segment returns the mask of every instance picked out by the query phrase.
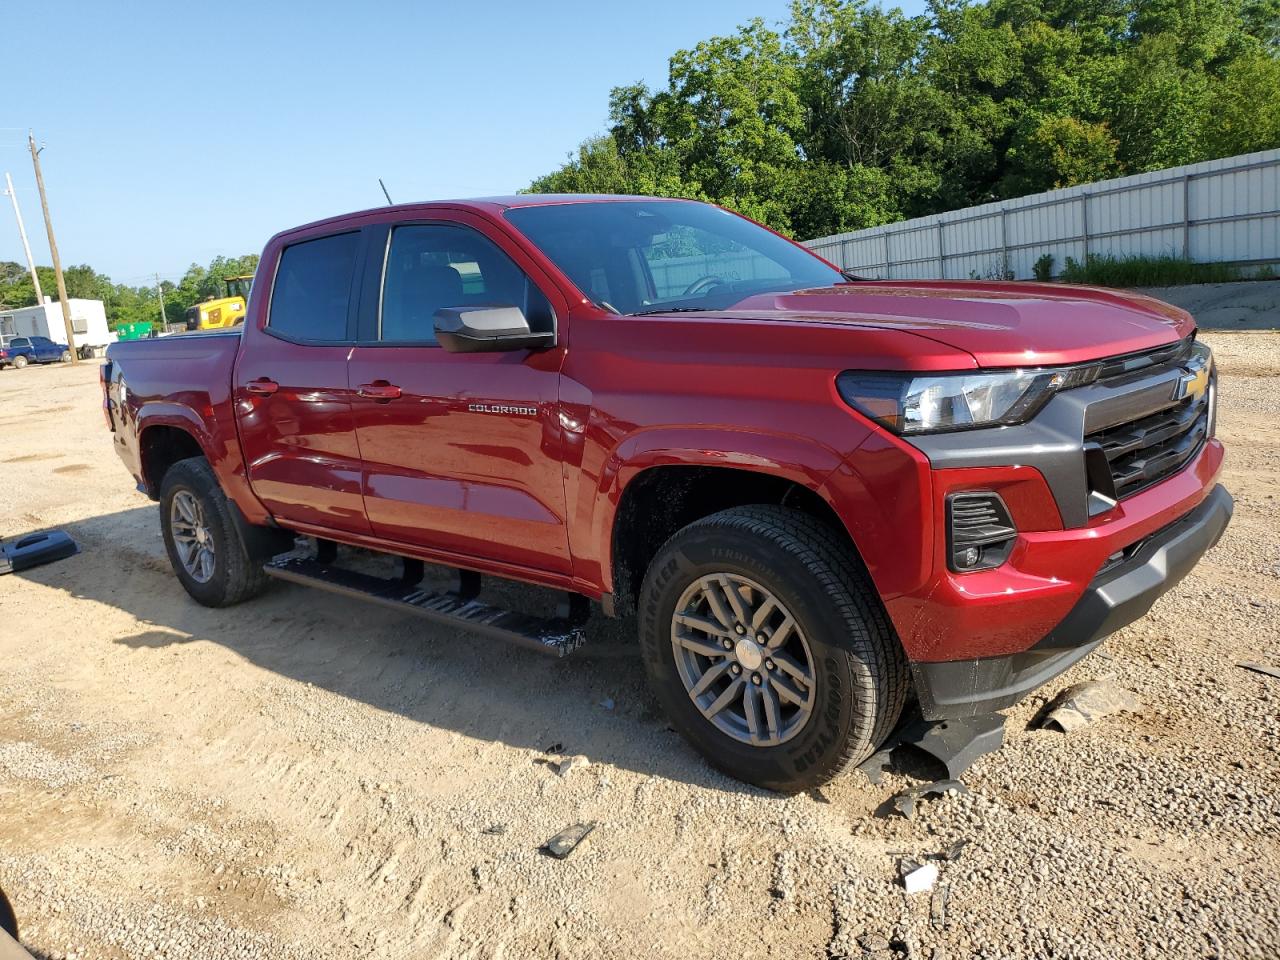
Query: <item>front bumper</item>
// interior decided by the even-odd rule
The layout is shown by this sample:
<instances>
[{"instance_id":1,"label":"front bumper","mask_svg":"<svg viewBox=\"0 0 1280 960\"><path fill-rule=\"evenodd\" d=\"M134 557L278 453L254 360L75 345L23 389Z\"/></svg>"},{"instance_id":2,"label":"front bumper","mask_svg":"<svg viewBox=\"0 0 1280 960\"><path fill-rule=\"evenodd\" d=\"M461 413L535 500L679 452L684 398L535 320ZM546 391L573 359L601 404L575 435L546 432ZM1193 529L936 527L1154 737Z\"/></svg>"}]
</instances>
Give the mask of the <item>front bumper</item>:
<instances>
[{"instance_id":1,"label":"front bumper","mask_svg":"<svg viewBox=\"0 0 1280 960\"><path fill-rule=\"evenodd\" d=\"M1013 654L943 662L912 662L912 669L923 716L931 720L971 716L1006 708L1062 672L1096 648L1105 637L1145 615L1158 597L1182 580L1204 553L1217 543L1232 516L1233 500L1225 488L1217 484L1197 507L1131 546L1120 560L1097 575L1062 620L1031 648Z\"/></svg>"}]
</instances>

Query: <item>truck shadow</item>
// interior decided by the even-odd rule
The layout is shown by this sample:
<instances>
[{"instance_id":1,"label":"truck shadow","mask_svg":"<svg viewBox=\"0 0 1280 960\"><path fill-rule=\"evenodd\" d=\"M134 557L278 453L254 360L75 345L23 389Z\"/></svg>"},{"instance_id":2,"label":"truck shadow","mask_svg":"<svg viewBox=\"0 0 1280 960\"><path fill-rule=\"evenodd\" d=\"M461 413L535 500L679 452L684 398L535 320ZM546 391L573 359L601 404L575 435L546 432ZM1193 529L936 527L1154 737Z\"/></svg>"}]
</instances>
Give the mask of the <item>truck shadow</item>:
<instances>
[{"instance_id":1,"label":"truck shadow","mask_svg":"<svg viewBox=\"0 0 1280 960\"><path fill-rule=\"evenodd\" d=\"M174 576L161 544L155 506L143 506L63 526L82 548L76 557L14 575L131 613L148 628L110 641L133 649L177 647L197 641L213 642L272 672L399 715L413 722L528 751L530 764L545 753L585 754L594 762L727 792L774 796L713 771L668 725L648 690L635 637L635 620L610 620L597 613L586 627L587 643L570 657L558 659L310 588L275 582L262 596L236 607L212 610L191 601ZM535 613L549 612L555 598L550 592L490 578L481 599ZM84 643L101 642L87 633Z\"/></svg>"}]
</instances>

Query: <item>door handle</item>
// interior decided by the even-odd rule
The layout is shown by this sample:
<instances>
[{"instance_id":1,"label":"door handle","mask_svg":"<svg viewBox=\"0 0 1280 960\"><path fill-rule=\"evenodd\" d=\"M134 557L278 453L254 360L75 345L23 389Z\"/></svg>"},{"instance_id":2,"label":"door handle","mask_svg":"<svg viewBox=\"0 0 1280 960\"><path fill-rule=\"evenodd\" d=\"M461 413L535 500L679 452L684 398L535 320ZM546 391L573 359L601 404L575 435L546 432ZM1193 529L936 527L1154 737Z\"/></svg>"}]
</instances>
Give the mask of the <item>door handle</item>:
<instances>
[{"instance_id":1,"label":"door handle","mask_svg":"<svg viewBox=\"0 0 1280 960\"><path fill-rule=\"evenodd\" d=\"M261 377L246 384L245 388L248 393L259 396L269 396L276 393L280 387L277 382L265 377Z\"/></svg>"},{"instance_id":2,"label":"door handle","mask_svg":"<svg viewBox=\"0 0 1280 960\"><path fill-rule=\"evenodd\" d=\"M400 387L380 379L373 382L359 385L356 393L360 397L386 403L400 397L402 392Z\"/></svg>"}]
</instances>

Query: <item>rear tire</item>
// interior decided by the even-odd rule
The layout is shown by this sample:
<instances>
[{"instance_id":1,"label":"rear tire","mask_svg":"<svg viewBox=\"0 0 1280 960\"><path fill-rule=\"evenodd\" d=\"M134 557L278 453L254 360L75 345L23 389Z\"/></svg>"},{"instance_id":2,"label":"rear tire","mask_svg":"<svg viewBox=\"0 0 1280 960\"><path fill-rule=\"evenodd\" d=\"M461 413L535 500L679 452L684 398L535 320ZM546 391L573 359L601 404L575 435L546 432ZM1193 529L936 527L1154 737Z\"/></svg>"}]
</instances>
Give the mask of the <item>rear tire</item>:
<instances>
[{"instance_id":1,"label":"rear tire","mask_svg":"<svg viewBox=\"0 0 1280 960\"><path fill-rule=\"evenodd\" d=\"M194 457L177 462L164 474L160 494L161 525L164 543L175 574L191 597L206 607L225 607L241 602L260 594L269 581L262 568L269 556L247 544L235 519L232 506L223 492L212 469L203 457ZM193 542L198 530L199 543ZM184 512L193 518L184 520Z\"/></svg>"},{"instance_id":2,"label":"rear tire","mask_svg":"<svg viewBox=\"0 0 1280 960\"><path fill-rule=\"evenodd\" d=\"M28 359L24 356L20 355L15 357L12 364L15 369L20 369L25 368L28 364Z\"/></svg>"},{"instance_id":3,"label":"rear tire","mask_svg":"<svg viewBox=\"0 0 1280 960\"><path fill-rule=\"evenodd\" d=\"M844 534L806 513L774 506L751 506L722 511L683 528L662 547L648 569L639 598L639 630L644 666L656 695L676 729L716 767L735 778L773 790L794 793L822 785L868 757L888 736L900 716L909 688L908 663L869 578Z\"/></svg>"}]
</instances>

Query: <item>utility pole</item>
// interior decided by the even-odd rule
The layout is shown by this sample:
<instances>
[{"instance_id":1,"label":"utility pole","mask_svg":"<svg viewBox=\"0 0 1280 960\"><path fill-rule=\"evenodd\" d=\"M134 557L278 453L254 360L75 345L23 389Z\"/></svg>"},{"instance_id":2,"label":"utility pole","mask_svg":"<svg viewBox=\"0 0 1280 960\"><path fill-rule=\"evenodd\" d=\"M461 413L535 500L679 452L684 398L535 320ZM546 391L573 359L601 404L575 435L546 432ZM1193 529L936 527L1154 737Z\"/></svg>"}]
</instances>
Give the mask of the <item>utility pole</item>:
<instances>
[{"instance_id":1,"label":"utility pole","mask_svg":"<svg viewBox=\"0 0 1280 960\"><path fill-rule=\"evenodd\" d=\"M11 199L20 236L34 287L37 303L43 305L44 299L36 268L29 244L15 191L10 174L6 171L6 180L7 188L6 192Z\"/></svg>"},{"instance_id":2,"label":"utility pole","mask_svg":"<svg viewBox=\"0 0 1280 960\"><path fill-rule=\"evenodd\" d=\"M47 232L67 341L73 364L79 364L79 355L75 345L73 327L65 283L48 205L47 198L39 160L41 149L37 149L33 134L29 132L29 144Z\"/></svg>"},{"instance_id":3,"label":"utility pole","mask_svg":"<svg viewBox=\"0 0 1280 960\"><path fill-rule=\"evenodd\" d=\"M160 313L160 332L163 332L167 322L165 311L164 297L159 274L155 274L155 286L158 297Z\"/></svg>"}]
</instances>

